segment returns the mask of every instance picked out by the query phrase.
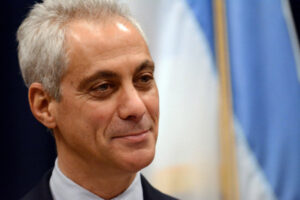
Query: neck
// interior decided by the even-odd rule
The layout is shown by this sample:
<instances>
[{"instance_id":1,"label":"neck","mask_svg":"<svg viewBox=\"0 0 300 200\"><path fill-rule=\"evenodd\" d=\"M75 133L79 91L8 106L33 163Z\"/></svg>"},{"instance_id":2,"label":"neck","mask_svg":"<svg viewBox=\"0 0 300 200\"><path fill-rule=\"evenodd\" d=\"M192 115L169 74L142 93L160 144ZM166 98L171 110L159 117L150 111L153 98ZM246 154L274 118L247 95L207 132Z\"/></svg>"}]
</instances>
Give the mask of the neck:
<instances>
[{"instance_id":1,"label":"neck","mask_svg":"<svg viewBox=\"0 0 300 200\"><path fill-rule=\"evenodd\" d=\"M105 167L97 165L96 163L87 162L79 159L79 160L66 159L62 156L58 156L58 166L62 173L77 184L91 192L104 199L110 199L116 197L127 189L135 178L136 173L123 173L119 170L108 168L107 170Z\"/></svg>"}]
</instances>

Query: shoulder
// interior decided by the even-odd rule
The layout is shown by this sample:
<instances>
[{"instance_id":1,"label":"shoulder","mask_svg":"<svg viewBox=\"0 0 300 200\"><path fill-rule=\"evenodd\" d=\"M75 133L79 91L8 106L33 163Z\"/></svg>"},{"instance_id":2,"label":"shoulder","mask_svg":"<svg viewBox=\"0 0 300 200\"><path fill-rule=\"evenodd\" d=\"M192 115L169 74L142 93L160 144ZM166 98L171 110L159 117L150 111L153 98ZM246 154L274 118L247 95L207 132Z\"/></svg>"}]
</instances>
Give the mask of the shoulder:
<instances>
[{"instance_id":1,"label":"shoulder","mask_svg":"<svg viewBox=\"0 0 300 200\"><path fill-rule=\"evenodd\" d=\"M143 190L144 200L177 200L176 198L172 197L161 192L153 187L146 179L143 175L141 175L141 179Z\"/></svg>"},{"instance_id":2,"label":"shoulder","mask_svg":"<svg viewBox=\"0 0 300 200\"><path fill-rule=\"evenodd\" d=\"M49 170L44 176L37 186L35 187L28 193L22 198L20 199L23 200L53 200L50 190L49 182L51 174L52 174L52 170Z\"/></svg>"}]
</instances>

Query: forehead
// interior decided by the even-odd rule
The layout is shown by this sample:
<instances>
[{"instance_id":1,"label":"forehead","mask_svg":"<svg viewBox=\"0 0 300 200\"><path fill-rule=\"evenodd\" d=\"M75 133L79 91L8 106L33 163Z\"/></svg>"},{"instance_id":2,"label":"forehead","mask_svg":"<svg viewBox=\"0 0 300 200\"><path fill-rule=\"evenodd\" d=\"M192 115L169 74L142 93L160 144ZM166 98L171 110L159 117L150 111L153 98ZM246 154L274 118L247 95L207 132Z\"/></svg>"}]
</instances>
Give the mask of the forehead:
<instances>
[{"instance_id":1,"label":"forehead","mask_svg":"<svg viewBox=\"0 0 300 200\"><path fill-rule=\"evenodd\" d=\"M120 63L136 65L147 60L151 60L151 58L146 42L136 27L126 20L120 17L116 17L100 23L96 21L76 20L68 24L68 28L66 34L66 47L68 59L68 66L67 73L75 70L84 73L92 73L93 70L99 70L99 67L112 69L116 66L120 66Z\"/></svg>"},{"instance_id":2,"label":"forehead","mask_svg":"<svg viewBox=\"0 0 300 200\"><path fill-rule=\"evenodd\" d=\"M144 48L148 49L144 39L135 26L131 24L128 20L120 17L115 17L101 22L94 20L75 20L69 23L66 33L66 48L68 53L71 53L75 51L80 51L89 50L85 53L93 53L102 54L109 53L112 51L128 47Z\"/></svg>"}]
</instances>

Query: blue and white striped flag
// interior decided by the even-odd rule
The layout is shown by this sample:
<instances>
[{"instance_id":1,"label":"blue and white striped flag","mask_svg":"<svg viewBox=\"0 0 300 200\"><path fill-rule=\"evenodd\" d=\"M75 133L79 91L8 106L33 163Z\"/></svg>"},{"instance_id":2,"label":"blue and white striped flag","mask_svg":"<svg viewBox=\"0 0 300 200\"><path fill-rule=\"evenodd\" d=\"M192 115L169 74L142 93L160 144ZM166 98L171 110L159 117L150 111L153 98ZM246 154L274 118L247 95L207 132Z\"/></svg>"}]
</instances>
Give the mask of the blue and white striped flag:
<instances>
[{"instance_id":1,"label":"blue and white striped flag","mask_svg":"<svg viewBox=\"0 0 300 200\"><path fill-rule=\"evenodd\" d=\"M239 199L246 200L267 200L271 199L288 200L295 200L300 199L300 132L300 68L299 49L291 19L288 1L284 0L229 0L221 2L225 5L227 15L224 20L227 29L230 78L232 89L233 116L236 140L236 153L238 181ZM130 5L132 11L145 30L152 55L156 65L156 76L160 93L160 101L161 111L159 137L156 157L152 165L144 172L155 186L163 191L184 199L194 200L205 199L213 200L226 199L226 195L222 194L221 176L219 171L221 154L220 150L219 123L219 77L216 65L215 40L213 1L209 0L122 0Z\"/></svg>"},{"instance_id":2,"label":"blue and white striped flag","mask_svg":"<svg viewBox=\"0 0 300 200\"><path fill-rule=\"evenodd\" d=\"M213 47L212 13L210 0L202 1L168 0L127 0L133 13L141 24L146 33L151 52L156 65L156 77L160 94L160 125L156 156L154 162L144 172L155 186L163 191L174 195L182 199L196 200L201 199L217 199L219 195L218 150L218 78L214 60ZM199 10L203 11L202 16L199 16Z\"/></svg>"},{"instance_id":3,"label":"blue and white striped flag","mask_svg":"<svg viewBox=\"0 0 300 200\"><path fill-rule=\"evenodd\" d=\"M299 62L297 68L297 60L300 56L295 34L291 20L288 0L227 0L227 13L230 57L233 98L236 131L238 138L238 157L240 184L240 198L245 200L268 199L293 200L300 199L300 81L300 75Z\"/></svg>"}]
</instances>

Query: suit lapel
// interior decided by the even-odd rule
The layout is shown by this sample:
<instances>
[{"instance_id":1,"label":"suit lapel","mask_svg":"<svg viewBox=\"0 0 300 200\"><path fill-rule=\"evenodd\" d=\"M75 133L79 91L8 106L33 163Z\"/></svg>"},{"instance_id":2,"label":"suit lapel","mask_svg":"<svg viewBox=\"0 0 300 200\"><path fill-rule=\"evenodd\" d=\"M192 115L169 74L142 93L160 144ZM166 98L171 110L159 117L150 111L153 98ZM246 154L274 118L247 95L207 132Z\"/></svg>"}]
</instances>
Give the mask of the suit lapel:
<instances>
[{"instance_id":1,"label":"suit lapel","mask_svg":"<svg viewBox=\"0 0 300 200\"><path fill-rule=\"evenodd\" d=\"M52 173L52 169L46 173L38 185L31 190L28 194L21 199L22 200L53 200L53 198L51 194L49 183L50 178Z\"/></svg>"},{"instance_id":2,"label":"suit lapel","mask_svg":"<svg viewBox=\"0 0 300 200\"><path fill-rule=\"evenodd\" d=\"M143 189L143 194L144 200L176 200L176 199L170 196L164 194L159 191L153 187L151 185L142 174L141 176L142 187Z\"/></svg>"}]
</instances>

